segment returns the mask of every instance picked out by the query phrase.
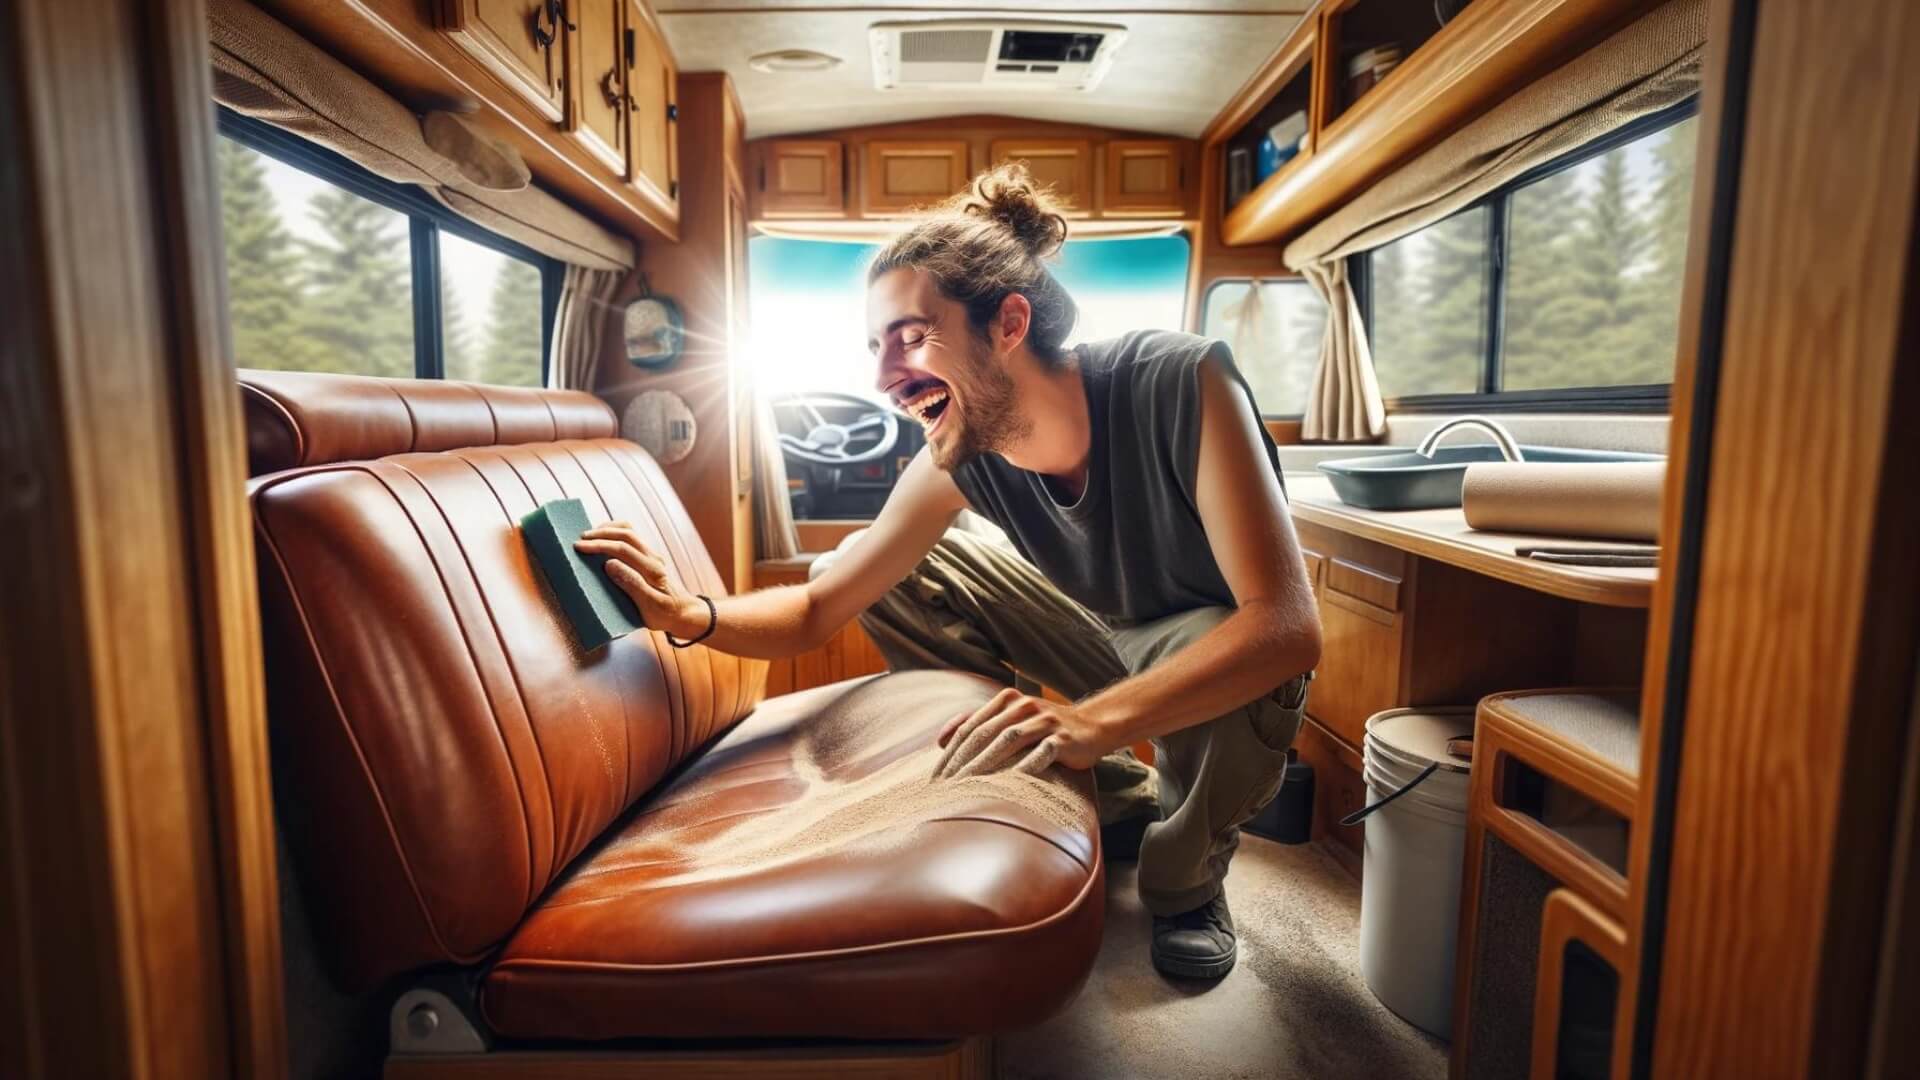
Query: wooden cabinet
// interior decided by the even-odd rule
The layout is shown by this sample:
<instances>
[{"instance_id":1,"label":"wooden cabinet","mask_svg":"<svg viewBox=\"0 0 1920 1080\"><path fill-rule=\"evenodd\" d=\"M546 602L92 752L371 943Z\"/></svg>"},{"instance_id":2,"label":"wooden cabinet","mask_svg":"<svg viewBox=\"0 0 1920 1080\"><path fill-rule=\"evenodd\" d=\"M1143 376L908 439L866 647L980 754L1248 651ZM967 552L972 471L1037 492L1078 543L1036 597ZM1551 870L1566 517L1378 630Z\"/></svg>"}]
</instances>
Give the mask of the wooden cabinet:
<instances>
[{"instance_id":1,"label":"wooden cabinet","mask_svg":"<svg viewBox=\"0 0 1920 1080\"><path fill-rule=\"evenodd\" d=\"M569 98L569 131L592 153L625 180L629 175L627 104L627 72L623 52L624 33L628 28L625 8L630 0L574 0L577 71Z\"/></svg>"},{"instance_id":2,"label":"wooden cabinet","mask_svg":"<svg viewBox=\"0 0 1920 1080\"><path fill-rule=\"evenodd\" d=\"M1183 141L1167 139L1117 139L1107 142L1101 208L1108 216L1169 217L1185 215L1187 206L1187 149Z\"/></svg>"},{"instance_id":3,"label":"wooden cabinet","mask_svg":"<svg viewBox=\"0 0 1920 1080\"><path fill-rule=\"evenodd\" d=\"M800 139L774 139L764 144L761 158L759 202L760 213L766 217L797 216L840 216L846 208L842 143L837 140Z\"/></svg>"},{"instance_id":4,"label":"wooden cabinet","mask_svg":"<svg viewBox=\"0 0 1920 1080\"><path fill-rule=\"evenodd\" d=\"M1054 194L1069 210L1069 216L1086 216L1094 204L1092 143L1088 140L1032 139L1004 139L991 142L990 156L995 164L1007 161L1022 161L1036 181L1052 189Z\"/></svg>"},{"instance_id":5,"label":"wooden cabinet","mask_svg":"<svg viewBox=\"0 0 1920 1080\"><path fill-rule=\"evenodd\" d=\"M968 142L962 140L874 140L867 143L862 191L862 212L869 216L890 216L938 202L960 191L970 178Z\"/></svg>"},{"instance_id":6,"label":"wooden cabinet","mask_svg":"<svg viewBox=\"0 0 1920 1080\"><path fill-rule=\"evenodd\" d=\"M628 5L624 44L628 89L628 126L632 183L669 204L678 202L677 123L677 70L660 31L646 8L636 0L624 0Z\"/></svg>"},{"instance_id":7,"label":"wooden cabinet","mask_svg":"<svg viewBox=\"0 0 1920 1080\"><path fill-rule=\"evenodd\" d=\"M567 51L570 36L566 31L566 10L561 0L437 0L440 25L452 42L547 119L558 123L565 118Z\"/></svg>"}]
</instances>

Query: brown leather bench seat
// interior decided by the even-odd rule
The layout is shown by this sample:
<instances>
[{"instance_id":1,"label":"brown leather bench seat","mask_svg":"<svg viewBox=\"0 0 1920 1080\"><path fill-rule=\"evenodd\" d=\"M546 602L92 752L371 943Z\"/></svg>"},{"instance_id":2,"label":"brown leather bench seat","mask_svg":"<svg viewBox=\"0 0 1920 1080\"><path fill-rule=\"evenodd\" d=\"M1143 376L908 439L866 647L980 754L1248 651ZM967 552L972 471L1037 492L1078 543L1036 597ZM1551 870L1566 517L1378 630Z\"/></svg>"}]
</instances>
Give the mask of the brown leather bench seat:
<instances>
[{"instance_id":1,"label":"brown leather bench seat","mask_svg":"<svg viewBox=\"0 0 1920 1080\"><path fill-rule=\"evenodd\" d=\"M300 373L243 372L275 759L282 819L337 979L350 989L447 962L481 970L480 1008L497 1035L530 1039L767 1037L952 1038L1024 1026L1060 1008L1085 980L1098 947L1103 901L1091 787L1083 773L932 784L930 739L943 721L993 694L991 683L944 671L879 676L762 701L766 665L699 648L676 650L648 631L581 655L555 617L513 527L522 513L551 498L581 497L595 518L626 518L652 539L686 587L719 595L721 579L658 465L616 431L608 406L587 394Z\"/></svg>"}]
</instances>

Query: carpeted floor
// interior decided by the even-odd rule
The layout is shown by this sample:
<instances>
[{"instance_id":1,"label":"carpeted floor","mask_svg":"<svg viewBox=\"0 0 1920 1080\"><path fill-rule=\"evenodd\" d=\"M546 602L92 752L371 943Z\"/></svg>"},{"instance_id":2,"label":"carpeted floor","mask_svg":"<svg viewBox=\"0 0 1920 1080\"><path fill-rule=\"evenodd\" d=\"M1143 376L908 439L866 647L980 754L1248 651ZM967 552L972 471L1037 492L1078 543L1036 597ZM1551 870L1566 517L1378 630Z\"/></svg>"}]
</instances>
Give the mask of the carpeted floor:
<instances>
[{"instance_id":1,"label":"carpeted floor","mask_svg":"<svg viewBox=\"0 0 1920 1080\"><path fill-rule=\"evenodd\" d=\"M1133 864L1110 865L1105 937L1095 969L1079 996L1062 1014L1034 1028L999 1038L997 1052L1001 1080L1407 1080L1445 1076L1446 1046L1391 1014L1368 991L1358 969L1359 885L1329 857L1310 846L1288 846L1245 835L1226 886L1239 937L1239 963L1227 977L1213 984L1168 981L1153 970L1148 955L1150 919L1135 895Z\"/></svg>"}]
</instances>

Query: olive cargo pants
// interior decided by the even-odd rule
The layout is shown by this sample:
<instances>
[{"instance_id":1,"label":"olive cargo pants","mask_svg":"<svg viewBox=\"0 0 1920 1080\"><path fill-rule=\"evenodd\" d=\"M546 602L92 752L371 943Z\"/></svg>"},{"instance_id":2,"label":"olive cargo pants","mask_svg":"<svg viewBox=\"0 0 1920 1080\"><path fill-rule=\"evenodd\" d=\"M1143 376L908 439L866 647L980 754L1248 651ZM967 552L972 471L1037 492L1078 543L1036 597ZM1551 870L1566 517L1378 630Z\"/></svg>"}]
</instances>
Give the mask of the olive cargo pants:
<instances>
[{"instance_id":1,"label":"olive cargo pants","mask_svg":"<svg viewBox=\"0 0 1920 1080\"><path fill-rule=\"evenodd\" d=\"M1005 542L956 528L948 531L913 573L862 614L860 622L893 669L953 668L1037 692L1037 682L1076 702L1127 676L1146 670L1206 633L1232 612L1226 607L1204 607L1131 627L1111 628L1055 588ZM1129 749L1107 756L1094 768L1102 824L1143 816L1161 819L1148 829L1139 854L1138 885L1143 902L1155 915L1175 915L1209 902L1219 892L1238 841L1238 827L1274 796L1283 780L1287 749L1301 725L1309 675L1297 675L1268 695L1219 717L1154 739L1156 768L1145 766ZM824 570L830 554L813 567L815 576Z\"/></svg>"}]
</instances>

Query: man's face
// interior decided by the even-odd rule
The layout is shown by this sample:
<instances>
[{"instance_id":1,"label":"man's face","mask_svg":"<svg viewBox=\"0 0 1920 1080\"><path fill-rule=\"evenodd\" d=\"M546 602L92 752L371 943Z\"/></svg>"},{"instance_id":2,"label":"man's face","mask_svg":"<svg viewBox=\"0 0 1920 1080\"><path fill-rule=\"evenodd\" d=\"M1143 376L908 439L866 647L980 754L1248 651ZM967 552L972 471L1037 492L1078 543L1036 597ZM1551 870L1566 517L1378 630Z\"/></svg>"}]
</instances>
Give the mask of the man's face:
<instances>
[{"instance_id":1,"label":"man's face","mask_svg":"<svg viewBox=\"0 0 1920 1080\"><path fill-rule=\"evenodd\" d=\"M868 294L869 347L877 360L876 388L889 397L894 405L922 424L934 464L949 471L981 453L1001 451L1030 427L1016 406L1013 382L989 344L968 328L964 306L941 295L928 274L905 268L890 271L871 283Z\"/></svg>"}]
</instances>

